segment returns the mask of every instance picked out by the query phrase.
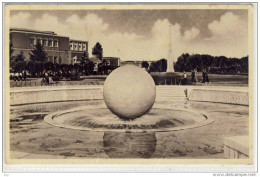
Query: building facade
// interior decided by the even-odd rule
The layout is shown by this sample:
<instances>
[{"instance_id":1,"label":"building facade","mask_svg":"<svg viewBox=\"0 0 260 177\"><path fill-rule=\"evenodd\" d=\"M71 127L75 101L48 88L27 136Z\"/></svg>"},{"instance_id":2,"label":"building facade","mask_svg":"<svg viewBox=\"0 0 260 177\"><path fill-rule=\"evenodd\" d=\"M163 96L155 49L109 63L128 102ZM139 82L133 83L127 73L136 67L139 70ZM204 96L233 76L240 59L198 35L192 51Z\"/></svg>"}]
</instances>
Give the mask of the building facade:
<instances>
[{"instance_id":1,"label":"building facade","mask_svg":"<svg viewBox=\"0 0 260 177\"><path fill-rule=\"evenodd\" d=\"M80 63L81 63L82 58L85 52L85 57L89 58L88 57L88 42L86 41L74 40L70 39L72 40L69 40L70 46L70 58L72 58L72 62L74 62L71 64Z\"/></svg>"},{"instance_id":2,"label":"building facade","mask_svg":"<svg viewBox=\"0 0 260 177\"><path fill-rule=\"evenodd\" d=\"M112 70L113 70L121 66L121 62L120 58L116 57L103 57L103 60L105 60L108 67L109 66L110 66Z\"/></svg>"},{"instance_id":3,"label":"building facade","mask_svg":"<svg viewBox=\"0 0 260 177\"><path fill-rule=\"evenodd\" d=\"M143 61L122 61L121 64L121 66L128 65L133 65L141 67L142 65L141 66L142 62Z\"/></svg>"},{"instance_id":4,"label":"building facade","mask_svg":"<svg viewBox=\"0 0 260 177\"><path fill-rule=\"evenodd\" d=\"M10 28L10 40L13 45L14 50L13 57L22 51L24 53L26 60L30 59L29 53L33 50L35 46L38 42L42 44L48 56L48 60L54 63L63 64L74 64L81 60L84 53L88 57L88 42L84 41L70 40L69 37L60 36L55 33L51 31L41 31L25 29L15 28Z\"/></svg>"},{"instance_id":5,"label":"building facade","mask_svg":"<svg viewBox=\"0 0 260 177\"><path fill-rule=\"evenodd\" d=\"M111 67L109 68L112 70L113 70L121 66L121 62L120 58L116 57L103 57L102 60L101 60L96 57L92 57L88 59L94 63L94 72L98 72L98 65L103 62L101 61L104 60L106 61L106 65Z\"/></svg>"}]
</instances>

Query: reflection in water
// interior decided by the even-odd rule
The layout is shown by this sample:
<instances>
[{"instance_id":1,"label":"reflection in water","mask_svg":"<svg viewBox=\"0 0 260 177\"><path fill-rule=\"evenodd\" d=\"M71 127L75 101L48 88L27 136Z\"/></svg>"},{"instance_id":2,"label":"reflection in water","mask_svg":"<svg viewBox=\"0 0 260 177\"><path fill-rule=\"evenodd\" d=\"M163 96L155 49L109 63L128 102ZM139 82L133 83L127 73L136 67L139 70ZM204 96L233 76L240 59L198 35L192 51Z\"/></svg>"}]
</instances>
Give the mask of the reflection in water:
<instances>
[{"instance_id":1,"label":"reflection in water","mask_svg":"<svg viewBox=\"0 0 260 177\"><path fill-rule=\"evenodd\" d=\"M156 148L156 144L157 140L154 132L148 133L135 133L115 132L105 132L103 137L103 141L104 149L107 155L111 158L150 158L154 152Z\"/></svg>"}]
</instances>

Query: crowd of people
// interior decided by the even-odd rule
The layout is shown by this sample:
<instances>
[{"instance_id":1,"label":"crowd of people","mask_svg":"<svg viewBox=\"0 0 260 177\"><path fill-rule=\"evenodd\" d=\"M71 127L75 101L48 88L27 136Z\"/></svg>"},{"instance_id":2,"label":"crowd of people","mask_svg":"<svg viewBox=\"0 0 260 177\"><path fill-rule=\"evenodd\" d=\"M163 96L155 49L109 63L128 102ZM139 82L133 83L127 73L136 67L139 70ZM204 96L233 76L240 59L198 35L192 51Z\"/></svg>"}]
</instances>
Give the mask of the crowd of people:
<instances>
[{"instance_id":1,"label":"crowd of people","mask_svg":"<svg viewBox=\"0 0 260 177\"><path fill-rule=\"evenodd\" d=\"M53 80L52 77L49 76L51 76L49 72L44 72L43 77L41 83L41 85L48 85L55 82Z\"/></svg>"},{"instance_id":2,"label":"crowd of people","mask_svg":"<svg viewBox=\"0 0 260 177\"><path fill-rule=\"evenodd\" d=\"M63 75L67 77L71 76L71 80L78 80L79 74L73 70L72 73L70 70L68 73L64 73L61 71L54 73L50 71L44 71L42 74L41 86L42 85L49 85L54 83L54 81L59 81L62 77ZM198 83L199 83L199 81L197 75L197 70L195 67L191 72L191 82L188 83L188 77L186 72L184 70L183 73L182 78L179 84L180 85L186 85L190 84L190 83L194 85ZM21 71L23 72L18 72L11 75L11 79L12 79L15 81L26 81L27 76L27 72L25 71ZM203 69L202 72L202 79L201 83L205 84L206 82L208 85L209 81L209 78L206 69ZM74 78L75 77L77 78Z\"/></svg>"},{"instance_id":3,"label":"crowd of people","mask_svg":"<svg viewBox=\"0 0 260 177\"><path fill-rule=\"evenodd\" d=\"M23 72L17 72L10 76L10 79L13 79L15 81L21 81L19 80L23 81L21 80L25 81L27 77L27 75L26 71L21 71Z\"/></svg>"}]
</instances>

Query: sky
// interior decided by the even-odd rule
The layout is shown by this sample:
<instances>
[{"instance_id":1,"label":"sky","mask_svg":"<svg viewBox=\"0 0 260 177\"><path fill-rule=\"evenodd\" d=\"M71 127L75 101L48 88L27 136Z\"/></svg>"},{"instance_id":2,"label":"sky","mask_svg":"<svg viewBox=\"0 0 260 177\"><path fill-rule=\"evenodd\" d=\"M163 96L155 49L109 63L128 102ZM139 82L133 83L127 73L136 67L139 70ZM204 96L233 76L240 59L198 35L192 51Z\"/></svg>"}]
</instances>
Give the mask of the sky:
<instances>
[{"instance_id":1,"label":"sky","mask_svg":"<svg viewBox=\"0 0 260 177\"><path fill-rule=\"evenodd\" d=\"M103 48L103 56L107 56L120 57L122 61L129 60L156 60L169 57L169 46L172 46L172 59L176 61L178 56L183 53L198 54L209 54L214 56L241 57L248 55L248 15L247 10L193 10L188 10L36 10L24 11L19 10L11 11L11 27L23 28L47 31L53 31L59 35L70 37L72 39L85 40L89 42L89 47L88 51L90 56L93 48L96 42L100 42Z\"/></svg>"}]
</instances>

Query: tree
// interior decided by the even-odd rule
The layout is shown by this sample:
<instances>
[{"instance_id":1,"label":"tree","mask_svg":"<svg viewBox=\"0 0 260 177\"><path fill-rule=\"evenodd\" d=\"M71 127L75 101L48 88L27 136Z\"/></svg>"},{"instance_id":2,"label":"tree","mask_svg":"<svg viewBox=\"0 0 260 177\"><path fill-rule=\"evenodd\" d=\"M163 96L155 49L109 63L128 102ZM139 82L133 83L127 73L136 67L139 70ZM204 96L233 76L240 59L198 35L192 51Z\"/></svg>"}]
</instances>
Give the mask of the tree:
<instances>
[{"instance_id":1,"label":"tree","mask_svg":"<svg viewBox=\"0 0 260 177\"><path fill-rule=\"evenodd\" d=\"M14 59L13 64L14 62L14 71L17 72L21 72L25 69L26 65L25 60L24 62L25 58L24 54L21 50L20 53L15 56Z\"/></svg>"},{"instance_id":2,"label":"tree","mask_svg":"<svg viewBox=\"0 0 260 177\"><path fill-rule=\"evenodd\" d=\"M92 55L96 55L101 61L103 57L103 49L100 43L98 41L94 47L93 49L92 47Z\"/></svg>"},{"instance_id":3,"label":"tree","mask_svg":"<svg viewBox=\"0 0 260 177\"><path fill-rule=\"evenodd\" d=\"M158 72L166 72L167 68L167 60L163 58L163 59L158 60L156 63L155 68L157 71Z\"/></svg>"},{"instance_id":4,"label":"tree","mask_svg":"<svg viewBox=\"0 0 260 177\"><path fill-rule=\"evenodd\" d=\"M82 65L86 63L88 59L88 56L86 52L84 52L82 56L81 65L82 63Z\"/></svg>"},{"instance_id":5,"label":"tree","mask_svg":"<svg viewBox=\"0 0 260 177\"><path fill-rule=\"evenodd\" d=\"M24 61L20 61L16 63L15 63L14 67L14 71L17 72L21 73L22 72L26 69L26 62Z\"/></svg>"},{"instance_id":6,"label":"tree","mask_svg":"<svg viewBox=\"0 0 260 177\"><path fill-rule=\"evenodd\" d=\"M95 65L93 62L94 61L88 61L85 65L84 67L85 69L86 74L88 75L93 74L94 69Z\"/></svg>"},{"instance_id":7,"label":"tree","mask_svg":"<svg viewBox=\"0 0 260 177\"><path fill-rule=\"evenodd\" d=\"M159 69L158 64L158 62L153 62L150 64L149 71L150 72L158 72L158 67Z\"/></svg>"},{"instance_id":8,"label":"tree","mask_svg":"<svg viewBox=\"0 0 260 177\"><path fill-rule=\"evenodd\" d=\"M147 61L143 61L141 65L142 65L142 68L146 68L146 71L149 67L149 63Z\"/></svg>"},{"instance_id":9,"label":"tree","mask_svg":"<svg viewBox=\"0 0 260 177\"><path fill-rule=\"evenodd\" d=\"M29 61L26 66L27 71L28 70L32 77L35 77L36 73L36 66L35 62L31 61Z\"/></svg>"},{"instance_id":10,"label":"tree","mask_svg":"<svg viewBox=\"0 0 260 177\"><path fill-rule=\"evenodd\" d=\"M38 42L33 50L31 52L33 53L30 53L30 60L33 61L38 62L42 62L42 63L47 61L47 54L43 46Z\"/></svg>"},{"instance_id":11,"label":"tree","mask_svg":"<svg viewBox=\"0 0 260 177\"><path fill-rule=\"evenodd\" d=\"M25 57L23 52L21 50L20 53L15 56L14 59L13 63L14 71L17 72L23 72L21 71L25 70L26 66Z\"/></svg>"},{"instance_id":12,"label":"tree","mask_svg":"<svg viewBox=\"0 0 260 177\"><path fill-rule=\"evenodd\" d=\"M51 62L49 61L44 63L44 69L48 71L50 71L48 70L54 71L54 64Z\"/></svg>"},{"instance_id":13,"label":"tree","mask_svg":"<svg viewBox=\"0 0 260 177\"><path fill-rule=\"evenodd\" d=\"M243 56L240 60L240 63L242 64L240 64L244 71L244 72L248 73L248 56L244 57Z\"/></svg>"},{"instance_id":14,"label":"tree","mask_svg":"<svg viewBox=\"0 0 260 177\"><path fill-rule=\"evenodd\" d=\"M161 67L160 72L166 72L167 68L167 60L163 58L163 59L160 60L161 65L160 67L160 69Z\"/></svg>"},{"instance_id":15,"label":"tree","mask_svg":"<svg viewBox=\"0 0 260 177\"><path fill-rule=\"evenodd\" d=\"M16 55L14 59L15 63L20 62L25 60L25 57L23 51L19 51L21 52L17 55Z\"/></svg>"},{"instance_id":16,"label":"tree","mask_svg":"<svg viewBox=\"0 0 260 177\"><path fill-rule=\"evenodd\" d=\"M44 63L42 62L35 62L35 66L36 72L38 77L41 77L43 73L44 69Z\"/></svg>"},{"instance_id":17,"label":"tree","mask_svg":"<svg viewBox=\"0 0 260 177\"><path fill-rule=\"evenodd\" d=\"M14 43L10 42L9 51L9 58L10 64L9 62L10 66L11 68L14 64L14 59L13 55L14 49L13 48L13 44Z\"/></svg>"}]
</instances>

